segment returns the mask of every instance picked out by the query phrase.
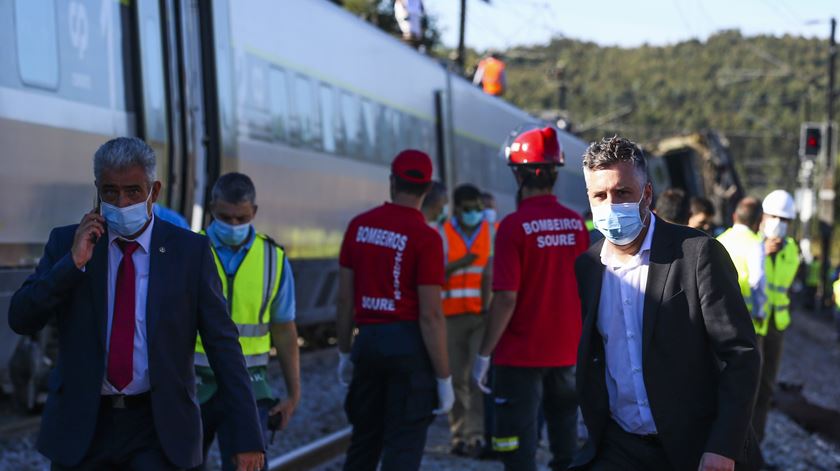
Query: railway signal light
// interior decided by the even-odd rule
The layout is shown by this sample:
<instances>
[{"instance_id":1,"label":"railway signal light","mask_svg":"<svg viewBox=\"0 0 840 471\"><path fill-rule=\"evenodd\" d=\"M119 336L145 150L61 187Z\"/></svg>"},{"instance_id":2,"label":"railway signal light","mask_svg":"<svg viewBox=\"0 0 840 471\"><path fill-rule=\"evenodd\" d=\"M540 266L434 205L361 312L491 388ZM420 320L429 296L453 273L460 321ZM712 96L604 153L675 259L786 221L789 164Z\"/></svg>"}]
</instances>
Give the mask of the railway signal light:
<instances>
[{"instance_id":1,"label":"railway signal light","mask_svg":"<svg viewBox=\"0 0 840 471\"><path fill-rule=\"evenodd\" d=\"M800 144L800 156L804 158L817 158L821 153L823 142L823 126L815 123L804 123L801 127Z\"/></svg>"}]
</instances>

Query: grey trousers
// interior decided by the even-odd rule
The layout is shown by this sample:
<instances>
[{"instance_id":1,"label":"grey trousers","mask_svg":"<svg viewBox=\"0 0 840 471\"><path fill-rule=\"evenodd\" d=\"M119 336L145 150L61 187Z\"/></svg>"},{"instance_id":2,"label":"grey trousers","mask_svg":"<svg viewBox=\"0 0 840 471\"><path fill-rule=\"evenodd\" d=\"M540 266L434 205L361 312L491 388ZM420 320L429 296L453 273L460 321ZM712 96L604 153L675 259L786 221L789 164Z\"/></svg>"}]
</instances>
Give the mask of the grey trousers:
<instances>
[{"instance_id":1,"label":"grey trousers","mask_svg":"<svg viewBox=\"0 0 840 471\"><path fill-rule=\"evenodd\" d=\"M478 352L485 329L485 317L481 315L469 314L447 316L447 344L455 398L455 402L449 416L451 436L453 444L457 442L472 443L476 441L483 441L484 431L484 396L471 379L471 371L474 360Z\"/></svg>"}]
</instances>

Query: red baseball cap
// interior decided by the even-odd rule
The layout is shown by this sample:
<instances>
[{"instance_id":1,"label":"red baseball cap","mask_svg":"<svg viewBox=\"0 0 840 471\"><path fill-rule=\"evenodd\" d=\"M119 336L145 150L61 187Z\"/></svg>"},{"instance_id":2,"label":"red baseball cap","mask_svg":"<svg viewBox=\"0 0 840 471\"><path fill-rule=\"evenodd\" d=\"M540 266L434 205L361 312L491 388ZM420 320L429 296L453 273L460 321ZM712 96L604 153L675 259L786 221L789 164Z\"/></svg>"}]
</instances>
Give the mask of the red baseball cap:
<instances>
[{"instance_id":1,"label":"red baseball cap","mask_svg":"<svg viewBox=\"0 0 840 471\"><path fill-rule=\"evenodd\" d=\"M433 170L430 157L425 153L421 151L412 149L407 149L399 153L394 159L392 163L392 173L404 180L412 183L423 184L431 182Z\"/></svg>"}]
</instances>

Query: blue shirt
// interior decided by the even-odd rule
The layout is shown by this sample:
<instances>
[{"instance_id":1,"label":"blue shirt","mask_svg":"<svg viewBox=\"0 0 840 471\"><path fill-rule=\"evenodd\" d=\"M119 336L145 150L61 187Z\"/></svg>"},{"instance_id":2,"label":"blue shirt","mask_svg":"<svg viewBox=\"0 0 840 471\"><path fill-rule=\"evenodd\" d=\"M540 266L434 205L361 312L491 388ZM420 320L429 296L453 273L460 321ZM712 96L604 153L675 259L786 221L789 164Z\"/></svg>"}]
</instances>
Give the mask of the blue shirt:
<instances>
[{"instance_id":1,"label":"blue shirt","mask_svg":"<svg viewBox=\"0 0 840 471\"><path fill-rule=\"evenodd\" d=\"M286 323L295 320L296 304L293 274L287 257L284 257L283 266L283 272L278 293L271 305L271 323ZM247 241L235 251L229 246L221 242L214 232L214 224L210 224L206 232L226 273L231 276L235 273L256 238L256 234L253 225L250 229Z\"/></svg>"},{"instance_id":2,"label":"blue shirt","mask_svg":"<svg viewBox=\"0 0 840 471\"><path fill-rule=\"evenodd\" d=\"M165 207L157 203L153 204L153 212L157 217L176 226L187 230L191 230L190 226L186 219L179 213L171 209Z\"/></svg>"},{"instance_id":3,"label":"blue shirt","mask_svg":"<svg viewBox=\"0 0 840 471\"><path fill-rule=\"evenodd\" d=\"M603 339L606 358L605 372L611 417L627 432L644 435L657 433L646 391L643 372L642 335L645 295L648 273L650 251L656 218L651 216L651 223L639 252L623 264L609 251L609 243L605 241L601 254L601 261L605 266L598 312L597 327Z\"/></svg>"}]
</instances>

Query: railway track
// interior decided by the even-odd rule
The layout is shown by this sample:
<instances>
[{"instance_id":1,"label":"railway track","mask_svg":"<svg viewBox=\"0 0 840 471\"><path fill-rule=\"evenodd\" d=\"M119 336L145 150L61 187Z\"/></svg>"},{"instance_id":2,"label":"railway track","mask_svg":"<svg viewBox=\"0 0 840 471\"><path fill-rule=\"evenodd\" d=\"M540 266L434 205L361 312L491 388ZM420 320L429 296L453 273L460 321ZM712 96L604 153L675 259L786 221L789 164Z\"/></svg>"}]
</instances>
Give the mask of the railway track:
<instances>
[{"instance_id":1,"label":"railway track","mask_svg":"<svg viewBox=\"0 0 840 471\"><path fill-rule=\"evenodd\" d=\"M350 442L351 428L347 427L270 460L267 467L271 471L303 471L308 470L332 460L345 452Z\"/></svg>"},{"instance_id":2,"label":"railway track","mask_svg":"<svg viewBox=\"0 0 840 471\"><path fill-rule=\"evenodd\" d=\"M39 416L32 416L19 418L0 424L0 439L7 438L14 438L34 432L39 428L41 420Z\"/></svg>"}]
</instances>

